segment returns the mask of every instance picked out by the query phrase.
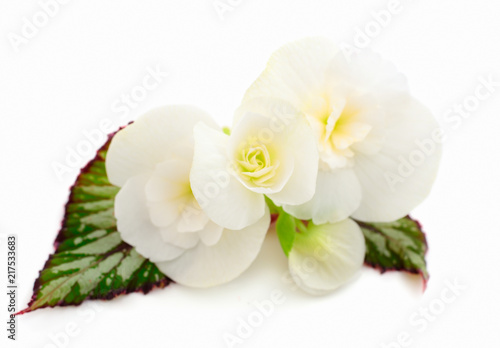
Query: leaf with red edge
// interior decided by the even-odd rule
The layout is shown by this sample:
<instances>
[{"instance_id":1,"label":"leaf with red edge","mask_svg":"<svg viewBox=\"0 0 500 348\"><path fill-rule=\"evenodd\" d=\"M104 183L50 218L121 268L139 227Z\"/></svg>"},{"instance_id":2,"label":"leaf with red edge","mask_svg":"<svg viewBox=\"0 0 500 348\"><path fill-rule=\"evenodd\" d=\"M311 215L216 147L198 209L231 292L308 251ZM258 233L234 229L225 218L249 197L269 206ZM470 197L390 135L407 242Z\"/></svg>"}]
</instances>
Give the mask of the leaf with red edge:
<instances>
[{"instance_id":1,"label":"leaf with red edge","mask_svg":"<svg viewBox=\"0 0 500 348\"><path fill-rule=\"evenodd\" d=\"M361 228L364 234L366 242L366 249L365 264L374 268L378 269L383 273L387 271L404 271L415 274L419 274L423 277L425 287L429 277L425 258L428 248L426 237L419 223L408 216L394 222L386 223L368 223L356 221Z\"/></svg>"},{"instance_id":2,"label":"leaf with red edge","mask_svg":"<svg viewBox=\"0 0 500 348\"><path fill-rule=\"evenodd\" d=\"M19 314L30 312L40 308L81 304L86 299L110 299L122 294L137 292L147 293L156 287L163 288L172 281L161 273L155 265L137 253L133 247L122 241L116 227L116 221L113 214L115 196L120 189L108 183L105 167L105 158L112 136L110 135L108 141L98 152L96 156L81 172L71 190L60 232L55 241L55 252L49 258L35 283L33 296L27 308Z\"/></svg>"}]
</instances>

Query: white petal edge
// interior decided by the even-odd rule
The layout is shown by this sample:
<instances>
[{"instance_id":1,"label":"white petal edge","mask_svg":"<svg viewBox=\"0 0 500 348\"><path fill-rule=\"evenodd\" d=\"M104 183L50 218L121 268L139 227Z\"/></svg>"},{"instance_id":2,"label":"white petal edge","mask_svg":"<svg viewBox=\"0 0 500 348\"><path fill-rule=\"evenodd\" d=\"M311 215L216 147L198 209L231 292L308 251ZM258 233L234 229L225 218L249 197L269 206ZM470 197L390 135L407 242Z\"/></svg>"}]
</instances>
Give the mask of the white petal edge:
<instances>
[{"instance_id":1,"label":"white petal edge","mask_svg":"<svg viewBox=\"0 0 500 348\"><path fill-rule=\"evenodd\" d=\"M406 77L398 71L395 65L370 49L366 49L358 53L348 57L343 54L338 54L332 60L327 70L328 80L328 88L332 91L352 92L356 95L366 95L374 96L379 100L385 100L395 94L408 93L408 86Z\"/></svg>"},{"instance_id":2,"label":"white petal edge","mask_svg":"<svg viewBox=\"0 0 500 348\"><path fill-rule=\"evenodd\" d=\"M281 180L285 179L279 186L274 188L271 192L265 192L269 197L278 204L301 204L311 199L315 191L319 157L314 134L303 113L284 101L272 98L256 98L241 105L235 113L240 120L236 125L230 140L228 152L229 156L234 156L235 149L241 141L244 141L244 134L249 131L253 133L264 141L268 140L269 145L279 152L282 167L285 161L293 161L292 165L287 163L284 167L292 172L280 173Z\"/></svg>"},{"instance_id":3,"label":"white petal edge","mask_svg":"<svg viewBox=\"0 0 500 348\"><path fill-rule=\"evenodd\" d=\"M313 225L308 227L308 235L298 235L295 240L294 245L289 255L289 267L291 275L298 286L306 292L313 295L323 295L335 290L352 279L361 268L364 261L366 249L364 236L358 225L349 218L335 224Z\"/></svg>"},{"instance_id":4,"label":"white petal edge","mask_svg":"<svg viewBox=\"0 0 500 348\"><path fill-rule=\"evenodd\" d=\"M215 245L210 246L200 243L194 248L186 251L183 255L174 260L157 263L158 268L165 274L176 282L186 286L201 288L205 288L220 285L228 282L236 278L244 272L256 258L260 250L270 224L270 214L267 206L264 216L254 224L243 229L239 230L224 230L220 239Z\"/></svg>"},{"instance_id":5,"label":"white petal edge","mask_svg":"<svg viewBox=\"0 0 500 348\"><path fill-rule=\"evenodd\" d=\"M313 95L324 91L326 72L332 59L340 52L336 45L324 38L320 37L313 37L299 40L286 44L274 52L271 56L266 68L254 83L247 90L244 97L244 101L259 97L275 97L291 103L295 108L306 111Z\"/></svg>"},{"instance_id":6,"label":"white petal edge","mask_svg":"<svg viewBox=\"0 0 500 348\"><path fill-rule=\"evenodd\" d=\"M184 252L184 248L179 248L163 241L161 234L160 229L152 224L147 207L145 192L145 187L149 177L148 173L130 178L117 194L115 198L115 216L117 220L117 229L121 236L122 240L136 248L138 253L154 262L170 260L179 256Z\"/></svg>"},{"instance_id":7,"label":"white petal edge","mask_svg":"<svg viewBox=\"0 0 500 348\"><path fill-rule=\"evenodd\" d=\"M243 185L254 192L259 193L267 194L279 192L283 188L293 172L294 168L294 158L292 152L288 150L287 146L288 140L288 132L293 129L295 124L301 115L297 110L291 109L290 105L278 100L270 98L258 98L242 105L236 110L235 115L239 120L234 126L227 145L227 150L228 158L236 163L237 159L240 155L241 148L251 145L254 141L265 145L272 154L271 156L273 164L280 163L277 169L273 185L269 187L261 187L249 184L245 180L242 174L238 173L237 178Z\"/></svg>"},{"instance_id":8,"label":"white petal edge","mask_svg":"<svg viewBox=\"0 0 500 348\"><path fill-rule=\"evenodd\" d=\"M223 227L218 225L211 221L209 221L205 227L199 232L199 235L203 243L207 246L212 246L216 244L220 239L222 235L224 229Z\"/></svg>"},{"instance_id":9,"label":"white petal edge","mask_svg":"<svg viewBox=\"0 0 500 348\"><path fill-rule=\"evenodd\" d=\"M265 200L263 195L250 191L239 182L230 171L229 163L226 152L226 147L228 136L207 126L203 123L199 123L194 127L195 147L190 177L191 187L194 195L200 206L213 222L225 228L235 230L239 230L255 223L262 218L265 212Z\"/></svg>"},{"instance_id":10,"label":"white petal edge","mask_svg":"<svg viewBox=\"0 0 500 348\"><path fill-rule=\"evenodd\" d=\"M109 180L112 184L120 187L124 185L128 179L145 171L152 171L156 165L178 154L176 148L181 148L192 147L193 138L192 131L195 124L201 121L214 128L218 128L216 124L208 114L194 106L182 105L175 105L154 109L141 116L133 123L118 132L112 139L106 158L106 169Z\"/></svg>"},{"instance_id":11,"label":"white petal edge","mask_svg":"<svg viewBox=\"0 0 500 348\"><path fill-rule=\"evenodd\" d=\"M388 222L397 220L407 215L427 197L431 190L437 174L442 150L441 142L435 142L433 134L439 131L439 126L430 111L419 102L408 95L401 95L385 105L384 108L387 112L386 138L380 153L370 156L358 154L354 169L361 185L363 198L361 205L352 215L355 219L368 222ZM425 152L417 144L419 142L430 144ZM407 170L402 170L404 161L410 164ZM424 158L421 162L414 159ZM423 155L413 155L419 152Z\"/></svg>"},{"instance_id":12,"label":"white petal edge","mask_svg":"<svg viewBox=\"0 0 500 348\"><path fill-rule=\"evenodd\" d=\"M312 199L306 203L301 205L284 205L283 207L286 212L300 219L307 220L313 220L314 224L334 223L348 218L353 212L357 210L362 200L361 186L353 170L349 169L338 169L334 171L329 171L319 170L316 186L316 191Z\"/></svg>"}]
</instances>

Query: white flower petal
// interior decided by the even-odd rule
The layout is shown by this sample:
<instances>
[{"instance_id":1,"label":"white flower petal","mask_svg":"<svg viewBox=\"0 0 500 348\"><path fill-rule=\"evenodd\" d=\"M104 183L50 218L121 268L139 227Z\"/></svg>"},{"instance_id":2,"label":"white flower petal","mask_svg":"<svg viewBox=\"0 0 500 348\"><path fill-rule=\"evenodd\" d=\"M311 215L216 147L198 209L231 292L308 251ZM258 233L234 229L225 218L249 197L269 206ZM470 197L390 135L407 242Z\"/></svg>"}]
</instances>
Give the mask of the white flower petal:
<instances>
[{"instance_id":1,"label":"white flower petal","mask_svg":"<svg viewBox=\"0 0 500 348\"><path fill-rule=\"evenodd\" d=\"M256 223L241 230L224 230L220 239L214 246L208 246L203 243L199 243L195 248L188 250L179 258L170 261L157 263L158 268L169 277L178 283L187 286L203 288L214 286L226 283L234 279L243 273L255 259L259 252L266 235L270 222L270 216L269 211L267 207L264 216Z\"/></svg>"},{"instance_id":2,"label":"white flower petal","mask_svg":"<svg viewBox=\"0 0 500 348\"><path fill-rule=\"evenodd\" d=\"M174 180L164 175L157 169L152 174L146 186L146 195L149 202L162 202L166 200L170 201L184 197L190 193L189 180L189 168L183 175L183 179ZM170 161L170 163L174 169L179 161Z\"/></svg>"},{"instance_id":3,"label":"white flower petal","mask_svg":"<svg viewBox=\"0 0 500 348\"><path fill-rule=\"evenodd\" d=\"M278 100L267 98L259 98L246 103L239 107L235 114L235 118L240 120L234 126L227 145L228 159L235 161L235 167L238 166L237 162L241 149L256 143L263 144L269 150L272 163L277 166L276 175L272 178L273 186L257 186L246 182L244 175L239 174L237 177L244 186L253 191L259 193L268 194L278 192L282 189L292 174L294 167L294 158L292 152L287 148L288 138L288 132L295 128L296 120L300 118L301 114L290 106Z\"/></svg>"},{"instance_id":4,"label":"white flower petal","mask_svg":"<svg viewBox=\"0 0 500 348\"><path fill-rule=\"evenodd\" d=\"M185 250L177 247L163 241L161 236L160 229L152 224L147 206L145 194L145 188L148 178L148 173L130 178L118 193L115 199L115 216L117 220L117 228L122 239L129 244L135 247L138 253L154 262L170 260L180 256Z\"/></svg>"},{"instance_id":5,"label":"white flower petal","mask_svg":"<svg viewBox=\"0 0 500 348\"><path fill-rule=\"evenodd\" d=\"M258 191L266 194L278 204L301 204L311 199L315 191L318 166L318 154L315 137L304 115L289 104L274 98L256 98L243 104L236 112L236 118L241 119L234 128L228 147L229 157L237 156L238 146L248 138L253 137L266 144L273 151L274 160L281 162L276 174L276 184L265 191Z\"/></svg>"},{"instance_id":6,"label":"white flower petal","mask_svg":"<svg viewBox=\"0 0 500 348\"><path fill-rule=\"evenodd\" d=\"M189 175L193 156L194 146L192 145L186 148L190 149L185 158L179 159L169 159L156 165L152 176L146 187L146 194L149 201L163 201L167 197L170 199L180 197L191 193L189 181Z\"/></svg>"},{"instance_id":7,"label":"white flower petal","mask_svg":"<svg viewBox=\"0 0 500 348\"><path fill-rule=\"evenodd\" d=\"M289 267L292 277L300 288L313 295L322 295L332 291L346 283L359 271L363 264L365 256L365 242L363 234L358 225L351 220L347 219L335 224L315 225L309 225L307 234L297 234L293 247L289 255Z\"/></svg>"},{"instance_id":8,"label":"white flower petal","mask_svg":"<svg viewBox=\"0 0 500 348\"><path fill-rule=\"evenodd\" d=\"M178 222L177 227L178 232L194 232L202 230L209 221L209 218L206 214L200 207L195 198L191 195L190 201L183 209Z\"/></svg>"},{"instance_id":9,"label":"white flower petal","mask_svg":"<svg viewBox=\"0 0 500 348\"><path fill-rule=\"evenodd\" d=\"M223 227L216 224L211 221L209 221L205 227L199 232L199 235L203 243L207 246L212 246L216 244L220 239L222 235L224 229Z\"/></svg>"},{"instance_id":10,"label":"white flower petal","mask_svg":"<svg viewBox=\"0 0 500 348\"><path fill-rule=\"evenodd\" d=\"M265 70L247 91L244 97L245 101L258 97L266 96L279 98L288 102L300 110L306 110L314 106L316 93L324 91L326 72L332 59L339 53L338 48L331 42L323 38L306 38L285 45L273 53Z\"/></svg>"},{"instance_id":11,"label":"white flower petal","mask_svg":"<svg viewBox=\"0 0 500 348\"><path fill-rule=\"evenodd\" d=\"M291 205L284 205L283 207L286 212L300 219L307 220L312 219L315 224L334 223L346 219L359 207L361 200L361 187L355 173L350 169L339 169L334 171L326 171L320 170L318 174L316 190L314 197L305 204L295 206Z\"/></svg>"},{"instance_id":12,"label":"white flower petal","mask_svg":"<svg viewBox=\"0 0 500 348\"><path fill-rule=\"evenodd\" d=\"M429 110L420 103L407 95L401 95L382 107L387 111L387 123L385 143L379 153L369 156L358 154L354 168L362 188L363 199L359 208L352 216L357 219L369 222L387 222L396 220L405 216L428 196L436 176L441 155L441 144L433 142L433 132L440 128ZM426 147L417 145L419 142L426 143Z\"/></svg>"},{"instance_id":13,"label":"white flower petal","mask_svg":"<svg viewBox=\"0 0 500 348\"><path fill-rule=\"evenodd\" d=\"M162 227L167 227L180 217L180 215L192 199L192 195L189 182L189 176L190 164L186 166L186 161L182 160L167 160L157 165L146 185L145 190L149 210L152 222L157 226Z\"/></svg>"},{"instance_id":14,"label":"white flower petal","mask_svg":"<svg viewBox=\"0 0 500 348\"><path fill-rule=\"evenodd\" d=\"M151 221L155 226L160 227L165 227L169 226L177 220L179 219L181 212L179 208L187 203L187 199L184 197L182 197L171 201L157 202L147 202L147 205L150 216Z\"/></svg>"},{"instance_id":15,"label":"white flower petal","mask_svg":"<svg viewBox=\"0 0 500 348\"><path fill-rule=\"evenodd\" d=\"M368 95L371 97L375 97L379 100L385 100L395 94L406 93L408 89L406 77L397 70L393 63L383 59L379 54L369 49L367 49L360 53L353 55L347 59L345 55L341 54L336 55L329 65L327 72L328 87L332 93L340 93L344 94L349 93L353 96L360 95Z\"/></svg>"},{"instance_id":16,"label":"white flower petal","mask_svg":"<svg viewBox=\"0 0 500 348\"><path fill-rule=\"evenodd\" d=\"M180 233L177 228L176 224L167 227L163 227L160 231L162 238L165 242L184 249L188 249L192 248L198 244L200 238L197 232L190 232Z\"/></svg>"},{"instance_id":17,"label":"white flower petal","mask_svg":"<svg viewBox=\"0 0 500 348\"><path fill-rule=\"evenodd\" d=\"M192 130L195 124L201 121L217 129L217 126L210 116L203 111L193 106L168 106L152 110L140 117L137 121L118 132L113 138L106 157L106 168L108 177L111 183L117 186L123 186L128 179L143 172L154 170L155 166L168 158L179 156L178 151L192 147Z\"/></svg>"},{"instance_id":18,"label":"white flower petal","mask_svg":"<svg viewBox=\"0 0 500 348\"><path fill-rule=\"evenodd\" d=\"M239 182L230 172L226 149L228 136L201 123L194 127L195 141L194 157L190 177L192 191L202 209L215 223L228 229L241 229L255 223L265 214L265 200L263 195L250 191Z\"/></svg>"}]
</instances>

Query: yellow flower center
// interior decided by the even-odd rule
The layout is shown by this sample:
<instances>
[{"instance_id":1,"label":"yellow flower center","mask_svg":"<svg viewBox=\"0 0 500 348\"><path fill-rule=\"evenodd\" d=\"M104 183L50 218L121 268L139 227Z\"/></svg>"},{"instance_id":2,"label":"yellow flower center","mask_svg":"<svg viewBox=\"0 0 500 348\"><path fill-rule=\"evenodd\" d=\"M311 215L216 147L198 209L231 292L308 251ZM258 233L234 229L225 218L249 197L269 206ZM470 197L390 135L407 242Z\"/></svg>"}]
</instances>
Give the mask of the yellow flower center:
<instances>
[{"instance_id":1,"label":"yellow flower center","mask_svg":"<svg viewBox=\"0 0 500 348\"><path fill-rule=\"evenodd\" d=\"M273 163L270 152L267 146L260 142L258 142L251 145L243 147L241 150L239 159L237 161L240 168L240 172L246 179L249 182L256 186L263 187L270 187L273 183L273 178L275 177L276 171L280 164L278 160Z\"/></svg>"},{"instance_id":2,"label":"yellow flower center","mask_svg":"<svg viewBox=\"0 0 500 348\"><path fill-rule=\"evenodd\" d=\"M352 160L355 154L352 148L355 144L364 140L372 130L372 127L358 119L359 110L355 106L348 103L346 99L342 98L335 100L325 97L312 98L307 108L308 119L316 135L321 160L332 169L345 167L352 164Z\"/></svg>"}]
</instances>

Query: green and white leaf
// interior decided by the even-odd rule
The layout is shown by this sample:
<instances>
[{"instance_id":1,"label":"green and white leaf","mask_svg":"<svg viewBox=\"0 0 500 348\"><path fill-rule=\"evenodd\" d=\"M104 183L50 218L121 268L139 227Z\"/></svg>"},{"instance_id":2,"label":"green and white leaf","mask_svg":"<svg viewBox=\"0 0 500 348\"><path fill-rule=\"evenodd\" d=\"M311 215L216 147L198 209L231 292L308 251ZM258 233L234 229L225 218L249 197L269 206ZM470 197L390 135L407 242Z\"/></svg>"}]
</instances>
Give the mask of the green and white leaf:
<instances>
[{"instance_id":1,"label":"green and white leaf","mask_svg":"<svg viewBox=\"0 0 500 348\"><path fill-rule=\"evenodd\" d=\"M116 221L113 215L114 198L119 189L109 183L105 169L105 157L112 135L108 141L98 152L97 155L81 172L72 188L61 229L55 242L55 252L49 258L35 283L33 296L27 308L19 313L29 312L40 308L81 304L85 299L110 299L122 294L139 291L146 293L156 287L163 288L171 282L156 266L137 253L134 248L122 241L116 229Z\"/></svg>"},{"instance_id":2,"label":"green and white leaf","mask_svg":"<svg viewBox=\"0 0 500 348\"><path fill-rule=\"evenodd\" d=\"M370 266L378 269L383 273L390 270L405 271L416 274L421 274L425 285L429 278L425 257L428 248L425 235L419 223L408 216L395 222L387 223L367 223L356 221L361 228L365 237L367 250L366 252L365 263Z\"/></svg>"}]
</instances>

